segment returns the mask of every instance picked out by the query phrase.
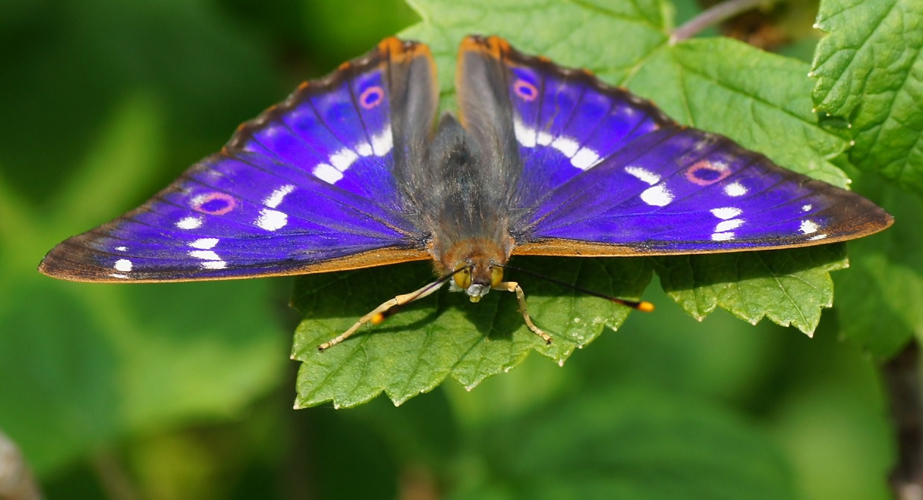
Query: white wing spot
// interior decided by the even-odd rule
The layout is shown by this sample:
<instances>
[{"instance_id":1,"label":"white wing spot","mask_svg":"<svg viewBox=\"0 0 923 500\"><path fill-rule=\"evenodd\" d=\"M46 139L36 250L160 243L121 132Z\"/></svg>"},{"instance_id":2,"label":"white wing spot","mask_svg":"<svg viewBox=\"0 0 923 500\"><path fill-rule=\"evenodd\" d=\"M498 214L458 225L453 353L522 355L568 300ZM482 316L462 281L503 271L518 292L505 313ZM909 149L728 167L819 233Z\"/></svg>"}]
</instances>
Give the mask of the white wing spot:
<instances>
[{"instance_id":1,"label":"white wing spot","mask_svg":"<svg viewBox=\"0 0 923 500\"><path fill-rule=\"evenodd\" d=\"M120 259L115 262L113 267L117 270L123 272L129 272L132 270L133 266L132 262L127 259Z\"/></svg>"},{"instance_id":2,"label":"white wing spot","mask_svg":"<svg viewBox=\"0 0 923 500\"><path fill-rule=\"evenodd\" d=\"M573 157L576 153L580 146L576 141L567 137L561 136L554 139L551 146L559 151L569 158Z\"/></svg>"},{"instance_id":3,"label":"white wing spot","mask_svg":"<svg viewBox=\"0 0 923 500\"><path fill-rule=\"evenodd\" d=\"M317 165L312 171L315 176L329 184L334 184L338 181L343 178L343 174L332 166L327 164L322 163Z\"/></svg>"},{"instance_id":4,"label":"white wing spot","mask_svg":"<svg viewBox=\"0 0 923 500\"><path fill-rule=\"evenodd\" d=\"M732 219L723 221L716 225L715 230L716 233L730 231L738 228L745 223L743 219Z\"/></svg>"},{"instance_id":5,"label":"white wing spot","mask_svg":"<svg viewBox=\"0 0 923 500\"><path fill-rule=\"evenodd\" d=\"M123 251L127 251L127 247L125 246L119 246L115 247L115 250L125 252Z\"/></svg>"},{"instance_id":6,"label":"white wing spot","mask_svg":"<svg viewBox=\"0 0 923 500\"><path fill-rule=\"evenodd\" d=\"M261 228L268 231L275 231L287 225L287 214L279 211L268 209L262 209L256 223L256 225Z\"/></svg>"},{"instance_id":7,"label":"white wing spot","mask_svg":"<svg viewBox=\"0 0 923 500\"><path fill-rule=\"evenodd\" d=\"M596 164L600 158L596 152L586 147L582 147L571 159L571 163L573 166L582 170L587 170Z\"/></svg>"},{"instance_id":8,"label":"white wing spot","mask_svg":"<svg viewBox=\"0 0 923 500\"><path fill-rule=\"evenodd\" d=\"M736 237L733 232L717 232L711 235L711 239L714 241L726 241L732 240Z\"/></svg>"},{"instance_id":9,"label":"white wing spot","mask_svg":"<svg viewBox=\"0 0 923 500\"><path fill-rule=\"evenodd\" d=\"M737 197L745 195L749 191L745 187L738 182L734 182L724 187L725 194L732 197Z\"/></svg>"},{"instance_id":10,"label":"white wing spot","mask_svg":"<svg viewBox=\"0 0 923 500\"><path fill-rule=\"evenodd\" d=\"M544 146L550 145L553 139L553 136L548 133L540 130L537 134L536 141L537 144Z\"/></svg>"},{"instance_id":11,"label":"white wing spot","mask_svg":"<svg viewBox=\"0 0 923 500\"><path fill-rule=\"evenodd\" d=\"M198 217L185 217L176 223L176 227L187 230L199 228L202 224L202 218Z\"/></svg>"},{"instance_id":12,"label":"white wing spot","mask_svg":"<svg viewBox=\"0 0 923 500\"><path fill-rule=\"evenodd\" d=\"M649 205L662 207L668 205L674 198L673 194L663 185L658 185L649 188L642 192L640 196L643 201Z\"/></svg>"},{"instance_id":13,"label":"white wing spot","mask_svg":"<svg viewBox=\"0 0 923 500\"><path fill-rule=\"evenodd\" d=\"M808 234L815 233L820 227L814 222L810 220L804 220L801 224L799 230L804 234Z\"/></svg>"},{"instance_id":14,"label":"white wing spot","mask_svg":"<svg viewBox=\"0 0 923 500\"><path fill-rule=\"evenodd\" d=\"M535 130L527 126L516 116L514 119L514 133L517 140L522 146L532 148L536 146L536 137Z\"/></svg>"},{"instance_id":15,"label":"white wing spot","mask_svg":"<svg viewBox=\"0 0 923 500\"><path fill-rule=\"evenodd\" d=\"M808 212L812 209L812 205L811 204L807 204L802 206L802 211L804 212Z\"/></svg>"},{"instance_id":16,"label":"white wing spot","mask_svg":"<svg viewBox=\"0 0 923 500\"><path fill-rule=\"evenodd\" d=\"M373 151L376 156L384 156L390 152L393 146L393 137L390 128L383 130L381 134L372 136L371 138Z\"/></svg>"},{"instance_id":17,"label":"white wing spot","mask_svg":"<svg viewBox=\"0 0 923 500\"><path fill-rule=\"evenodd\" d=\"M191 257L202 259L204 262L200 264L203 269L223 269L226 267L227 263L220 258L214 251L208 250L195 250L188 253Z\"/></svg>"},{"instance_id":18,"label":"white wing spot","mask_svg":"<svg viewBox=\"0 0 923 500\"><path fill-rule=\"evenodd\" d=\"M329 161L336 169L342 172L346 171L358 158L358 155L352 150L347 148L343 148L330 156Z\"/></svg>"},{"instance_id":19,"label":"white wing spot","mask_svg":"<svg viewBox=\"0 0 923 500\"><path fill-rule=\"evenodd\" d=\"M650 185L653 185L659 182L661 178L660 176L643 168L635 166L629 166L625 168L625 172L644 182Z\"/></svg>"},{"instance_id":20,"label":"white wing spot","mask_svg":"<svg viewBox=\"0 0 923 500\"><path fill-rule=\"evenodd\" d=\"M189 246L195 248L203 250L207 250L211 249L219 242L219 238L201 238L189 243Z\"/></svg>"},{"instance_id":21,"label":"white wing spot","mask_svg":"<svg viewBox=\"0 0 923 500\"><path fill-rule=\"evenodd\" d=\"M208 250L195 250L188 252L188 255L192 257L197 258L204 260L220 261L222 259L214 251Z\"/></svg>"},{"instance_id":22,"label":"white wing spot","mask_svg":"<svg viewBox=\"0 0 923 500\"><path fill-rule=\"evenodd\" d=\"M734 218L742 213L741 209L733 207L723 207L721 208L712 209L711 212L717 218L725 220Z\"/></svg>"},{"instance_id":23,"label":"white wing spot","mask_svg":"<svg viewBox=\"0 0 923 500\"><path fill-rule=\"evenodd\" d=\"M373 154L373 150L371 145L367 143L363 143L356 146L356 151L360 156L365 157L369 156Z\"/></svg>"},{"instance_id":24,"label":"white wing spot","mask_svg":"<svg viewBox=\"0 0 923 500\"><path fill-rule=\"evenodd\" d=\"M271 195L266 198L263 203L267 206L271 208L276 208L284 199L287 195L294 191L295 187L296 186L289 184L280 187L274 190Z\"/></svg>"},{"instance_id":25,"label":"white wing spot","mask_svg":"<svg viewBox=\"0 0 923 500\"><path fill-rule=\"evenodd\" d=\"M809 238L810 241L813 241L825 239L828 235L824 233L823 233L816 235Z\"/></svg>"}]
</instances>

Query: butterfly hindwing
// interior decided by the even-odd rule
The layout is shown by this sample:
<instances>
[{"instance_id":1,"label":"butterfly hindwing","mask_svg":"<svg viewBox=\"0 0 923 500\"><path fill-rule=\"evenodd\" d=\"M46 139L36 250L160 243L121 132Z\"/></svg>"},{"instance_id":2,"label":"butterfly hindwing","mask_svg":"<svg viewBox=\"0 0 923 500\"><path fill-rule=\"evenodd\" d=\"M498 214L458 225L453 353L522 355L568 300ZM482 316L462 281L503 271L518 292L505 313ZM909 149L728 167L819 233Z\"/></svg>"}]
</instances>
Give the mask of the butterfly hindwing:
<instances>
[{"instance_id":1,"label":"butterfly hindwing","mask_svg":"<svg viewBox=\"0 0 923 500\"><path fill-rule=\"evenodd\" d=\"M434 65L426 46L388 38L367 55L343 66L326 78L302 85L291 97L241 127L225 148L189 169L176 182L137 209L105 225L67 240L48 253L39 269L52 276L85 281L176 281L290 274L362 267L427 258L419 230L401 214L402 200L394 175L395 155L394 122L420 121L403 111L407 105L392 111L391 101L435 92ZM410 107L414 113L435 115L436 107L425 102Z\"/></svg>"},{"instance_id":2,"label":"butterfly hindwing","mask_svg":"<svg viewBox=\"0 0 923 500\"><path fill-rule=\"evenodd\" d=\"M470 59L469 67L483 66L483 77L489 84L471 81L467 74L459 77L459 105L463 113L467 101L471 107L477 107L479 103L463 99L465 87L484 87L494 89L497 109L509 109L509 118L504 118L504 126L514 138L514 149L520 158L522 174L517 183L515 204L528 207L533 205L548 191L598 164L605 157L613 154L636 138L673 122L651 104L635 97L626 91L604 85L586 71L561 68L546 59L522 54L498 37L482 37L472 36L463 41L460 60ZM475 111L468 114L481 114Z\"/></svg>"}]
</instances>

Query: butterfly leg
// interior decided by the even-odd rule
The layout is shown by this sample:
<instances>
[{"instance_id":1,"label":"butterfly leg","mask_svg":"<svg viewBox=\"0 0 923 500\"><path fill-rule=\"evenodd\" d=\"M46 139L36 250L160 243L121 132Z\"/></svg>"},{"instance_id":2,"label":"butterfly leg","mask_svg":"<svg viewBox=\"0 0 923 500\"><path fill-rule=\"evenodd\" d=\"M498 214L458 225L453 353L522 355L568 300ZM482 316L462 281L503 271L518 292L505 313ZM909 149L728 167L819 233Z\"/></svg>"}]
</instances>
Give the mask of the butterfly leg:
<instances>
[{"instance_id":1,"label":"butterfly leg","mask_svg":"<svg viewBox=\"0 0 923 500\"><path fill-rule=\"evenodd\" d=\"M379 324L387 318L389 310L406 304L425 297L439 290L445 281L430 283L416 291L406 294L399 295L383 303L372 311L362 317L346 331L335 338L318 346L318 351L323 351L333 346L342 342L354 334L363 325L367 323L371 323L375 325Z\"/></svg>"},{"instance_id":2,"label":"butterfly leg","mask_svg":"<svg viewBox=\"0 0 923 500\"><path fill-rule=\"evenodd\" d=\"M502 282L491 288L509 292L514 292L516 295L520 311L526 324L529 329L544 340L549 346L552 342L552 337L548 334L536 326L532 321L527 310L524 292L518 283L514 282Z\"/></svg>"}]
</instances>

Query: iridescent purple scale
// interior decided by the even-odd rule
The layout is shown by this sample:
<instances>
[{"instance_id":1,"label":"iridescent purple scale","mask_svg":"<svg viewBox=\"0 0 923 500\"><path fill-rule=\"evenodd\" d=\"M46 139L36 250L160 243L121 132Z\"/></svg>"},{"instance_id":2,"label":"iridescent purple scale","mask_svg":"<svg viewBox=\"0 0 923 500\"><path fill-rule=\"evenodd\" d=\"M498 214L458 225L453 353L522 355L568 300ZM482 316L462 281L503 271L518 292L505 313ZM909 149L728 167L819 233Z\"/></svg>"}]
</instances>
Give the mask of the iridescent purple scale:
<instances>
[{"instance_id":1,"label":"iridescent purple scale","mask_svg":"<svg viewBox=\"0 0 923 500\"><path fill-rule=\"evenodd\" d=\"M537 196L594 166L603 158L614 153L634 139L658 128L666 119L626 93L620 97L602 92L587 73L575 71L563 72L546 62L540 62L535 66L525 66L522 58L507 53L510 65L508 77L513 113L513 123L523 165L523 186L531 187L518 193L520 203L528 206L536 201ZM554 67L553 71L543 66Z\"/></svg>"}]
</instances>

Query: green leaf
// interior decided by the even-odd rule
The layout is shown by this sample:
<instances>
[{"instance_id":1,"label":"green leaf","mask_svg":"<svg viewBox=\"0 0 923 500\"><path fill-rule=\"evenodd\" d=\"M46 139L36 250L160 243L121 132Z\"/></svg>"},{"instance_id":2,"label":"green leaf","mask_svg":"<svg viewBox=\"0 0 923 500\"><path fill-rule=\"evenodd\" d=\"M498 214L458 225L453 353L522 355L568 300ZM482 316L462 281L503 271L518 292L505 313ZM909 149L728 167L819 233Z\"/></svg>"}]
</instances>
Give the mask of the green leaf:
<instances>
[{"instance_id":1,"label":"green leaf","mask_svg":"<svg viewBox=\"0 0 923 500\"><path fill-rule=\"evenodd\" d=\"M811 337L819 321L822 308L832 307L833 285L829 272L846 268L844 244L835 244L783 251L743 252L730 255L700 255L657 259L657 270L664 290L688 312L700 320L720 305L739 318L754 324L766 317L783 326L794 326Z\"/></svg>"},{"instance_id":2,"label":"green leaf","mask_svg":"<svg viewBox=\"0 0 923 500\"><path fill-rule=\"evenodd\" d=\"M728 136L794 170L844 187L849 180L830 160L845 151L846 141L836 132L820 127L812 110L807 64L769 54L729 39L696 39L673 45L669 44L670 4L655 0L630 0L551 2L540 0L412 0L423 21L400 35L429 43L438 66L444 108L452 109L456 45L469 33L498 33L524 52L542 54L563 65L588 68L612 84L626 85L638 94L650 98L682 122ZM445 293L408 308L384 325L321 354L314 347L347 329L356 319L394 295L411 292L433 278L423 265L357 272L339 277L311 277L298 281L295 301L306 317L296 333L293 357L303 362L298 381L296 407L331 401L338 406L358 405L383 391L396 403L433 388L450 375L470 389L486 377L515 367L532 348L561 363L575 348L595 338L603 324L617 329L626 312L619 307L546 285L529 283L525 290L533 318L559 341L547 348L523 326L513 297L497 297L496 292L480 304L470 306L464 297ZM698 319L720 306L753 323L765 316L782 325L792 324L810 335L816 325L822 308L831 306L833 290L828 271L845 267L843 248L839 247L658 260L657 270L673 298ZM654 261L547 259L539 269L583 287L629 298L640 295ZM599 273L585 270L587 266L607 272L607 279L626 279L626 283L597 283Z\"/></svg>"},{"instance_id":3,"label":"green leaf","mask_svg":"<svg viewBox=\"0 0 923 500\"><path fill-rule=\"evenodd\" d=\"M305 316L295 335L293 358L303 363L298 373L296 407L313 406L329 400L342 407L364 403L383 391L397 404L434 388L450 375L470 390L488 376L515 368L532 349L562 364L576 350L599 336L604 326L616 329L628 315L628 308L552 284L521 277L531 315L538 325L552 334L555 342L548 346L525 326L513 294L493 292L476 304L469 303L466 295L444 291L406 307L378 328L362 330L346 342L319 353L317 346L349 328L356 320L389 297L413 291L433 279L429 264L394 265L381 269L304 276L297 283L294 304ZM650 280L651 272L646 259L583 259L519 258L513 264L529 269L536 269L553 278L582 285L616 297L637 298ZM516 278L511 270L507 279Z\"/></svg>"},{"instance_id":4,"label":"green leaf","mask_svg":"<svg viewBox=\"0 0 923 500\"><path fill-rule=\"evenodd\" d=\"M823 0L818 15L817 27L829 33L818 45L812 71L817 80L813 93L817 111L847 121L856 146L849 150L849 160L860 168L881 173L906 189L923 192L923 4L917 0L884 0L871 2L860 0Z\"/></svg>"},{"instance_id":5,"label":"green leaf","mask_svg":"<svg viewBox=\"0 0 923 500\"><path fill-rule=\"evenodd\" d=\"M894 215L898 223L887 231L851 244L854 256L851 260L851 270L837 281L836 292L838 300L836 309L844 337L862 346L877 357L888 358L897 353L914 335L923 340L923 311L919 306L923 301L923 262L920 258L920 250L923 246L923 234L919 229L923 223L923 203L919 196L900 191L867 174L857 178L857 185L868 188L872 199Z\"/></svg>"},{"instance_id":6,"label":"green leaf","mask_svg":"<svg viewBox=\"0 0 923 500\"><path fill-rule=\"evenodd\" d=\"M640 384L631 384L618 389L584 395L510 422L495 423L482 429L480 445L487 451L486 463L465 463L459 473L459 490L453 498L521 498L538 499L577 498L627 498L648 500L682 498L729 499L733 498L774 499L797 499L792 479L781 454L760 431L739 421L728 413L694 399L660 391Z\"/></svg>"}]
</instances>

